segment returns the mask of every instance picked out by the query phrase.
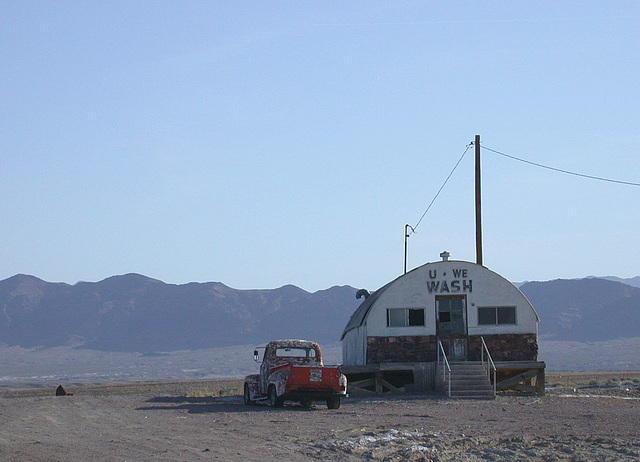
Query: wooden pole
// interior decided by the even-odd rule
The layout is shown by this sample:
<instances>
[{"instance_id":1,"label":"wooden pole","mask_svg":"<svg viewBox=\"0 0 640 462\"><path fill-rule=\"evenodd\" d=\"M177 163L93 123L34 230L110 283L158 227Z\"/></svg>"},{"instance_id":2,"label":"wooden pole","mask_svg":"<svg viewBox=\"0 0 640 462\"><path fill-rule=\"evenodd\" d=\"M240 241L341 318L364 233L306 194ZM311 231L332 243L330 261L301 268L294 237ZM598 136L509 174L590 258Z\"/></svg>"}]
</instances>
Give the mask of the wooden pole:
<instances>
[{"instance_id":1,"label":"wooden pole","mask_svg":"<svg viewBox=\"0 0 640 462\"><path fill-rule=\"evenodd\" d=\"M480 144L480 135L476 135L474 143L475 147L475 204L476 226L476 263L483 266L482 237L481 210L481 167Z\"/></svg>"}]
</instances>

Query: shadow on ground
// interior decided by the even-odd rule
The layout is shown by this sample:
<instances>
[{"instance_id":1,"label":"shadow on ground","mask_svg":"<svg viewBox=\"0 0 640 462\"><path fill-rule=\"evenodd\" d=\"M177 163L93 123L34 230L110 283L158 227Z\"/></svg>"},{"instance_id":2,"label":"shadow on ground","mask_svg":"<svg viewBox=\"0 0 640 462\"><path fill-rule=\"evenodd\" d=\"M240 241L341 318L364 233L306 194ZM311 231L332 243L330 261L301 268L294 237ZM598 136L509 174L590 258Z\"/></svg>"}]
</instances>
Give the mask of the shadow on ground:
<instances>
[{"instance_id":1,"label":"shadow on ground","mask_svg":"<svg viewBox=\"0 0 640 462\"><path fill-rule=\"evenodd\" d=\"M190 397L183 395L179 396L156 396L145 401L151 405L136 408L136 410L149 411L185 410L192 414L210 413L259 412L276 412L284 410L300 412L327 411L325 403L321 401L316 402L310 407L306 407L298 403L287 402L283 407L275 408L269 406L265 403L261 404L245 405L242 396L200 397ZM432 401L447 400L442 395L430 394L404 394L377 396L353 396L346 399L343 404L349 404L373 402L386 402L398 400L405 401Z\"/></svg>"},{"instance_id":2,"label":"shadow on ground","mask_svg":"<svg viewBox=\"0 0 640 462\"><path fill-rule=\"evenodd\" d=\"M139 407L135 410L148 411L186 410L190 414L212 413L253 412L276 412L284 410L306 412L326 409L324 405L320 403L310 407L306 407L298 404L291 404L287 403L284 407L276 408L269 407L265 404L245 405L241 396L207 397L167 396L158 396L145 401L153 405Z\"/></svg>"}]
</instances>

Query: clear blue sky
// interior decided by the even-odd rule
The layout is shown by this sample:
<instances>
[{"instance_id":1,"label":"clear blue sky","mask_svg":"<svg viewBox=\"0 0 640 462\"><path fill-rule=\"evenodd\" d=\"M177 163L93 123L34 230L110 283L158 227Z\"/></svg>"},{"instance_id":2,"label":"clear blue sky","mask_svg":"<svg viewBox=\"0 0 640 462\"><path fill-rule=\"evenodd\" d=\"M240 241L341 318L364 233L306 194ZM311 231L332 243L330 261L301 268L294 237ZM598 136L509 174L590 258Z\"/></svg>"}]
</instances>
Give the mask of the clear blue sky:
<instances>
[{"instance_id":1,"label":"clear blue sky","mask_svg":"<svg viewBox=\"0 0 640 462\"><path fill-rule=\"evenodd\" d=\"M0 280L22 272L53 282L97 281L112 275L136 272L171 283L219 281L236 288L273 288L290 283L311 291L346 284L374 289L402 274L404 224L415 225L469 142L479 133L485 146L557 168L640 183L640 2L394 2L236 1L108 2L4 1L0 9ZM628 277L640 275L640 188L577 178L529 166L483 150L484 265L514 281L609 275ZM473 154L471 149L409 242L409 268L438 259L440 251L450 250L453 259L475 260Z\"/></svg>"}]
</instances>

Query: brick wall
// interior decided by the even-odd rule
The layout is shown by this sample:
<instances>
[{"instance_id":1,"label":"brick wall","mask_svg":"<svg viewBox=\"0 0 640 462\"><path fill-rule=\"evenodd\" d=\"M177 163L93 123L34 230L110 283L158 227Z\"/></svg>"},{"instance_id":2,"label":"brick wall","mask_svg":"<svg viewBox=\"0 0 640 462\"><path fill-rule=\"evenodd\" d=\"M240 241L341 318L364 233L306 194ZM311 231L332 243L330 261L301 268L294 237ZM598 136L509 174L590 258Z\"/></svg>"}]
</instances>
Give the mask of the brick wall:
<instances>
[{"instance_id":1,"label":"brick wall","mask_svg":"<svg viewBox=\"0 0 640 462\"><path fill-rule=\"evenodd\" d=\"M396 336L394 337L367 337L367 364L375 364L393 362L431 362L437 360L437 336ZM538 361L538 347L536 334L501 334L499 335L483 335L485 341L494 361ZM472 361L479 361L481 357L481 343L480 336L468 336L468 359Z\"/></svg>"},{"instance_id":2,"label":"brick wall","mask_svg":"<svg viewBox=\"0 0 640 462\"><path fill-rule=\"evenodd\" d=\"M538 347L536 334L502 334L498 335L483 335L485 342L494 361L537 361L538 357ZM482 346L480 336L469 336L468 343L468 350L469 360L478 361L481 359L481 350Z\"/></svg>"},{"instance_id":3,"label":"brick wall","mask_svg":"<svg viewBox=\"0 0 640 462\"><path fill-rule=\"evenodd\" d=\"M388 362L429 362L436 361L437 357L437 340L435 336L398 336L394 337L367 337L367 364L376 364Z\"/></svg>"}]
</instances>

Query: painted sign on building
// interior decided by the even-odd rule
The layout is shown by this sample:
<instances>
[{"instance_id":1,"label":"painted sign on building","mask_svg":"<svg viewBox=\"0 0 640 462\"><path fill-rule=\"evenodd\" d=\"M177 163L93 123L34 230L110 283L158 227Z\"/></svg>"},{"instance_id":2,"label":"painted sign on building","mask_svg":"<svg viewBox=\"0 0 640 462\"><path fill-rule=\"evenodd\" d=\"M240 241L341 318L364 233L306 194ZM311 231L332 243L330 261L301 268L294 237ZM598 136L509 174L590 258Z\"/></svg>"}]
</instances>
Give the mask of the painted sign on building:
<instances>
[{"instance_id":1,"label":"painted sign on building","mask_svg":"<svg viewBox=\"0 0 640 462\"><path fill-rule=\"evenodd\" d=\"M468 278L468 269L464 268L453 268L448 271L441 271L440 276L437 269L429 270L429 280L426 281L428 292L437 294L448 293L471 293L473 290L473 281ZM451 275L452 279L446 279L448 273Z\"/></svg>"}]
</instances>

